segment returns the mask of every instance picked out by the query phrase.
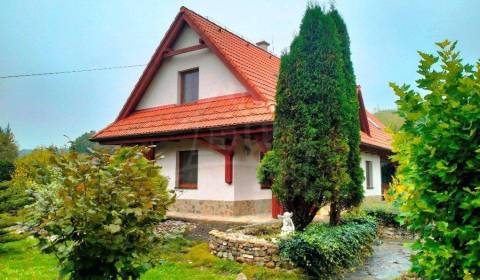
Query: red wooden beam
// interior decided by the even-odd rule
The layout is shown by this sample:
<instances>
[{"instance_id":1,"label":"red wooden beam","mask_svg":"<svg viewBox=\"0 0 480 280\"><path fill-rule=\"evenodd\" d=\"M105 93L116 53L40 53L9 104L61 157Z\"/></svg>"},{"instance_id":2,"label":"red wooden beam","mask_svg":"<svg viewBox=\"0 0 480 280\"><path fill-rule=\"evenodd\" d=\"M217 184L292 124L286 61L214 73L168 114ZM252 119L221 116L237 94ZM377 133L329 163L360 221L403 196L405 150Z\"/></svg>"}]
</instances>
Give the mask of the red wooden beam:
<instances>
[{"instance_id":1,"label":"red wooden beam","mask_svg":"<svg viewBox=\"0 0 480 280\"><path fill-rule=\"evenodd\" d=\"M153 146L149 148L146 154L146 158L149 160L154 160L155 158L155 146L154 148Z\"/></svg>"},{"instance_id":2,"label":"red wooden beam","mask_svg":"<svg viewBox=\"0 0 480 280\"><path fill-rule=\"evenodd\" d=\"M197 139L199 140L200 144L202 144L213 150L214 150L224 155L228 154L228 151L220 146L209 142L206 139L202 138Z\"/></svg>"},{"instance_id":3,"label":"red wooden beam","mask_svg":"<svg viewBox=\"0 0 480 280\"><path fill-rule=\"evenodd\" d=\"M234 153L232 152L231 152L225 155L225 182L228 184L232 184L233 180L233 157Z\"/></svg>"},{"instance_id":4,"label":"red wooden beam","mask_svg":"<svg viewBox=\"0 0 480 280\"><path fill-rule=\"evenodd\" d=\"M239 135L250 134L255 134L267 132L270 132L274 129L270 126L266 127L247 129L234 129L224 130L205 132L192 133L180 135L171 135L148 137L129 138L123 139L92 139L103 144L115 145L134 144L139 144L147 142L152 142L169 141L185 139L195 139L207 137L218 137Z\"/></svg>"},{"instance_id":5,"label":"red wooden beam","mask_svg":"<svg viewBox=\"0 0 480 280\"><path fill-rule=\"evenodd\" d=\"M230 185L233 181L233 162L234 150L236 146L239 142L240 140L240 136L236 134L233 138L231 143L226 145L224 147L211 143L205 139L204 138L200 138L198 139L200 143L217 152L223 155L225 160L225 182Z\"/></svg>"},{"instance_id":6,"label":"red wooden beam","mask_svg":"<svg viewBox=\"0 0 480 280\"><path fill-rule=\"evenodd\" d=\"M234 150L236 146L240 141L240 135L236 134L235 134L233 138L231 143L227 145L227 151L230 152L234 152Z\"/></svg>"},{"instance_id":7,"label":"red wooden beam","mask_svg":"<svg viewBox=\"0 0 480 280\"><path fill-rule=\"evenodd\" d=\"M357 86L357 96L359 104L359 113L360 127L361 131L365 132L366 134L370 136L370 131L369 127L368 118L366 114L366 111L363 100L361 88L360 86Z\"/></svg>"},{"instance_id":8,"label":"red wooden beam","mask_svg":"<svg viewBox=\"0 0 480 280\"><path fill-rule=\"evenodd\" d=\"M230 185L233 181L233 159L234 151L236 146L240 141L240 137L238 134L233 136L232 142L228 145L227 146L227 153L225 156L225 182Z\"/></svg>"},{"instance_id":9,"label":"red wooden beam","mask_svg":"<svg viewBox=\"0 0 480 280\"><path fill-rule=\"evenodd\" d=\"M144 156L147 160L151 160L151 161L155 159L155 148L156 146L151 143L141 143L147 148L143 154L144 154ZM121 145L124 146L131 146L129 145Z\"/></svg>"},{"instance_id":10,"label":"red wooden beam","mask_svg":"<svg viewBox=\"0 0 480 280\"><path fill-rule=\"evenodd\" d=\"M360 151L364 152L369 153L377 154L383 157L387 158L392 155L392 151L386 148L382 148L377 146L364 143L361 143L360 146Z\"/></svg>"},{"instance_id":11,"label":"red wooden beam","mask_svg":"<svg viewBox=\"0 0 480 280\"><path fill-rule=\"evenodd\" d=\"M204 44L201 44L197 45L189 47L171 51L168 51L164 53L163 57L170 57L181 54L185 53L202 49L206 48L208 47Z\"/></svg>"}]
</instances>

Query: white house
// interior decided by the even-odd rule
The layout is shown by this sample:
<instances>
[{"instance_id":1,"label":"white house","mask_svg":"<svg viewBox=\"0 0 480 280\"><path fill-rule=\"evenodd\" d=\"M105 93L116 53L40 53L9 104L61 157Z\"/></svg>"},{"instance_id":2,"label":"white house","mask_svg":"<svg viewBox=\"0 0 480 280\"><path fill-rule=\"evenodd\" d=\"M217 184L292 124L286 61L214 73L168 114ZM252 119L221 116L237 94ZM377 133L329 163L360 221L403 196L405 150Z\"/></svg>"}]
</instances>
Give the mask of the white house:
<instances>
[{"instance_id":1,"label":"white house","mask_svg":"<svg viewBox=\"0 0 480 280\"><path fill-rule=\"evenodd\" d=\"M278 214L279 206L268 187L259 185L256 179L256 169L261 157L271 146L275 104L275 90L280 62L279 58L268 51L268 42L253 44L186 8L182 7L140 78L116 120L111 124L96 134L92 140L105 144L136 145L155 145L150 154L162 168L162 173L170 178L169 187L177 191L177 201L173 207L174 211L182 213L195 213L209 215L234 216L267 213ZM361 136L361 157L366 179L364 184L367 196L382 196L381 163L391 152L390 137L384 130L384 125L364 108L361 91L358 87L358 96L360 104Z\"/></svg>"}]
</instances>

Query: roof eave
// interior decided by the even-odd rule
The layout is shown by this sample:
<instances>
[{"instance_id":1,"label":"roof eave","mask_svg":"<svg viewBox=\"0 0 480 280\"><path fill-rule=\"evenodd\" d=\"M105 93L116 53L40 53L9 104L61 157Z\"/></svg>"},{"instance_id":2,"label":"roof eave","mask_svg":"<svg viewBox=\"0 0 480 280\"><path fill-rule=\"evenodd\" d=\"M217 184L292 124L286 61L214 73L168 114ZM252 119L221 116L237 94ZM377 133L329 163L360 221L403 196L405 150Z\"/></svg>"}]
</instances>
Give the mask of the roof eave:
<instances>
[{"instance_id":1,"label":"roof eave","mask_svg":"<svg viewBox=\"0 0 480 280\"><path fill-rule=\"evenodd\" d=\"M119 141L127 141L133 139L139 139L157 137L163 137L185 135L194 135L197 133L199 134L209 132L215 133L216 132L226 130L245 129L249 129L261 127L266 127L273 128L273 121L264 121L266 122L261 122L241 124L229 126L205 127L206 128L196 129L181 130L166 132L155 133L141 134L135 134L118 136L110 137L99 137L95 136L89 139L91 141L100 143L104 142Z\"/></svg>"}]
</instances>

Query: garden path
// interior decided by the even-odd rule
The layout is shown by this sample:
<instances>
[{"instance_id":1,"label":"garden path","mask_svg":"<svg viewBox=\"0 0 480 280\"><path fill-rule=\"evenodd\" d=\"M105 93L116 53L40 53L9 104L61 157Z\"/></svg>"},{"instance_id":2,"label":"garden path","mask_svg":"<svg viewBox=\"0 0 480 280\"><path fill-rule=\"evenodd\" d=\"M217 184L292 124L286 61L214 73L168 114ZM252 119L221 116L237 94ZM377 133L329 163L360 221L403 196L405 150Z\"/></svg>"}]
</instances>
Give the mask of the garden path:
<instances>
[{"instance_id":1,"label":"garden path","mask_svg":"<svg viewBox=\"0 0 480 280\"><path fill-rule=\"evenodd\" d=\"M394 279L410 268L410 263L409 258L411 254L411 250L403 245L405 242L409 242L411 240L399 240L383 239L382 243L374 246L374 253L372 257L368 259L365 265L357 268L356 271L350 273L345 276L345 279L350 280L389 280Z\"/></svg>"}]
</instances>

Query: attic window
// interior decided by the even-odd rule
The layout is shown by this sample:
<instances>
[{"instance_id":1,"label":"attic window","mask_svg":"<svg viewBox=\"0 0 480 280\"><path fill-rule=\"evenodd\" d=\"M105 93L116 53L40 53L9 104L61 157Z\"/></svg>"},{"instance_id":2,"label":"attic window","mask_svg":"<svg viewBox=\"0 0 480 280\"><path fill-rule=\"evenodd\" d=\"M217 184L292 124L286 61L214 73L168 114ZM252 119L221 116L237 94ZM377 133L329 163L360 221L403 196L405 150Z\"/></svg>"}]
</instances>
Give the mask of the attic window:
<instances>
[{"instance_id":1,"label":"attic window","mask_svg":"<svg viewBox=\"0 0 480 280\"><path fill-rule=\"evenodd\" d=\"M180 102L181 104L193 102L199 99L199 68L180 72Z\"/></svg>"}]
</instances>

